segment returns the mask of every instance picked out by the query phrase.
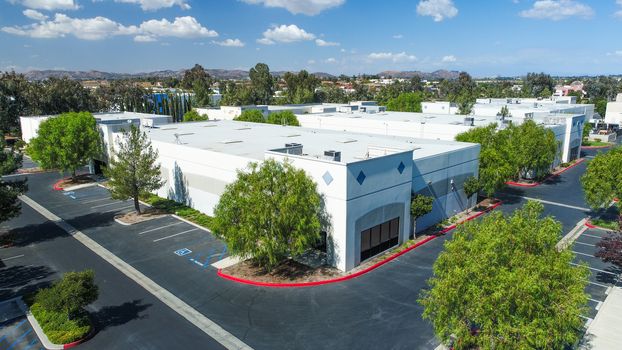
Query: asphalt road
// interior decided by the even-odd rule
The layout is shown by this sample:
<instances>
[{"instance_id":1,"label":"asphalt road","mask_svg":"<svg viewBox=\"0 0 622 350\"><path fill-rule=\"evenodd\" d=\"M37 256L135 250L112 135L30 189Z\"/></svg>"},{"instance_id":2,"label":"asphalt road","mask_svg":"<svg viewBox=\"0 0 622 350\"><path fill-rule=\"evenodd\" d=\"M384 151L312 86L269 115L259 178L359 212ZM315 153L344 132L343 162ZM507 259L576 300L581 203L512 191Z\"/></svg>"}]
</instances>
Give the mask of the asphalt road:
<instances>
[{"instance_id":1,"label":"asphalt road","mask_svg":"<svg viewBox=\"0 0 622 350\"><path fill-rule=\"evenodd\" d=\"M416 301L432 272L432 264L442 249L443 243L450 235L438 238L382 267L361 277L342 283L309 288L289 289L262 288L242 285L219 278L209 263L227 255L209 233L200 230L184 233L180 224L145 233L158 225L122 226L111 220L115 213L130 209L126 204L106 199L101 190L83 189L69 195L51 190L52 183L61 175L48 173L29 176L28 196L75 227L234 335L255 349L338 349L347 348L370 349L430 349L437 345L431 325L421 318L422 309ZM117 331L119 348L133 348L150 338L147 348L195 348L198 343L209 344L203 340L181 347L174 345L179 338L189 341L188 336L172 337L167 329L175 324L175 334L199 332L192 325L169 321L174 311L155 308L157 302L141 289L135 290L136 296L126 297L127 288L113 288L120 285L133 284L101 260L96 271L109 269L108 273L126 281L110 280L108 305L119 305L136 300L151 305L140 312L129 312L135 315L151 314L153 318L163 317L165 322L147 323L139 316L117 326L105 328L101 333ZM505 202L501 210L509 213L531 198L543 200L546 214L554 215L565 227L559 237L571 230L577 222L591 213L584 201L579 179L586 166L582 164L538 187L521 189L512 188L499 195ZM32 224L33 214L24 206L23 222L15 227L30 227L32 238L22 249L45 250L52 243L57 251L89 256L89 266L95 266L98 258L78 243L42 223ZM78 269L82 258L76 259L64 254L49 254L35 266L47 273L46 269L58 270L58 264L71 264L79 266L63 268ZM103 338L101 334L84 346L95 348L110 348L96 341ZM193 253L181 256L175 253L185 247ZM147 332L154 338L144 337L138 343L132 340ZM43 281L33 277L32 288ZM166 219L162 226L175 223ZM195 256L201 265L191 261Z\"/></svg>"}]
</instances>

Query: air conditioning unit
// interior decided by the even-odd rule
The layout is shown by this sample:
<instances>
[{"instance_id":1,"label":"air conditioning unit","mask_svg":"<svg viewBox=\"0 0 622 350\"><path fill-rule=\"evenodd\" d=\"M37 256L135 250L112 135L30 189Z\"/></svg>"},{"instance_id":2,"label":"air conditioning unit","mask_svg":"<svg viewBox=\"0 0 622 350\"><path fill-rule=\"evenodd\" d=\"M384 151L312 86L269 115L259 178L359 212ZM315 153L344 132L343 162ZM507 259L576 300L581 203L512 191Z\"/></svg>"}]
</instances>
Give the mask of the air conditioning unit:
<instances>
[{"instance_id":1,"label":"air conditioning unit","mask_svg":"<svg viewBox=\"0 0 622 350\"><path fill-rule=\"evenodd\" d=\"M341 160L341 153L340 151L328 150L329 151L324 151L324 157L325 159L337 162L340 162Z\"/></svg>"}]
</instances>

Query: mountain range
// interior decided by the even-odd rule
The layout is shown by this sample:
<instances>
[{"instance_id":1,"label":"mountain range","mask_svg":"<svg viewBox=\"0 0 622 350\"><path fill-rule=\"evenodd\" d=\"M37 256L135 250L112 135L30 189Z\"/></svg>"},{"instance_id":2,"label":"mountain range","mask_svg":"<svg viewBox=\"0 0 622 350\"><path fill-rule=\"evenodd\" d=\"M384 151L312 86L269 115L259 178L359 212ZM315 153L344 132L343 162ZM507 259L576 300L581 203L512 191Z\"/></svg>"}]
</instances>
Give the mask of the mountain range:
<instances>
[{"instance_id":1,"label":"mountain range","mask_svg":"<svg viewBox=\"0 0 622 350\"><path fill-rule=\"evenodd\" d=\"M27 80L43 80L52 77L67 77L76 80L108 80L146 78L168 78L172 77L181 78L186 70L166 70L138 73L121 73L105 72L93 70L89 71L53 70L32 70L25 73ZM446 79L456 79L460 73L456 71L439 70L429 73L418 71L384 71L377 74L379 76L409 79L415 76L419 76L423 79L431 80ZM248 71L244 70L210 69L205 69L211 76L220 79L233 79L240 80L248 78ZM320 72L311 73L322 79L336 78L335 76L328 73ZM281 76L287 72L283 71L276 71L271 73L276 76Z\"/></svg>"}]
</instances>

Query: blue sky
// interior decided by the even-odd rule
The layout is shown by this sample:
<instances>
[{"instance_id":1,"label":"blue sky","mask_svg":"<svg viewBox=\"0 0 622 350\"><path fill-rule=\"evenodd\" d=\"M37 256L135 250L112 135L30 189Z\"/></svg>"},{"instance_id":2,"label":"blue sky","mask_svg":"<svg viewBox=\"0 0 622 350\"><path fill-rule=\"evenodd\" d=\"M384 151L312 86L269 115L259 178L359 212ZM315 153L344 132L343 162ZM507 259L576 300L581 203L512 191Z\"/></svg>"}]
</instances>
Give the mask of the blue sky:
<instances>
[{"instance_id":1,"label":"blue sky","mask_svg":"<svg viewBox=\"0 0 622 350\"><path fill-rule=\"evenodd\" d=\"M247 69L257 62L265 62L274 70L294 70L305 69L340 74L375 73L386 70L465 70L476 76L520 75L530 71L542 71L554 74L622 74L622 42L618 39L622 26L622 0L481 0L202 0L0 0L0 70L60 69L132 72L187 68L198 62L207 68Z\"/></svg>"}]
</instances>

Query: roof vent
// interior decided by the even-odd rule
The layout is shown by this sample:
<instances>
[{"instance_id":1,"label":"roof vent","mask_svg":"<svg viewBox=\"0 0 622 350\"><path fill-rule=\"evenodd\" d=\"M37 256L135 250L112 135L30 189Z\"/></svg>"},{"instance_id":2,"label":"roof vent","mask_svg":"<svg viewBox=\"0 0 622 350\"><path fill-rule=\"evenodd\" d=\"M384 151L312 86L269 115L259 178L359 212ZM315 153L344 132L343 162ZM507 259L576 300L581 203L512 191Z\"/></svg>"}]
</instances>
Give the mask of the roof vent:
<instances>
[{"instance_id":1,"label":"roof vent","mask_svg":"<svg viewBox=\"0 0 622 350\"><path fill-rule=\"evenodd\" d=\"M324 158L327 160L338 162L342 161L341 160L341 153L340 151L330 150L326 150L328 151L324 151Z\"/></svg>"},{"instance_id":2,"label":"roof vent","mask_svg":"<svg viewBox=\"0 0 622 350\"><path fill-rule=\"evenodd\" d=\"M464 120L464 125L467 126L474 126L474 118L472 117L465 117Z\"/></svg>"},{"instance_id":3,"label":"roof vent","mask_svg":"<svg viewBox=\"0 0 622 350\"><path fill-rule=\"evenodd\" d=\"M303 151L303 145L298 143L286 143L285 146L285 153L295 155L302 155Z\"/></svg>"}]
</instances>

